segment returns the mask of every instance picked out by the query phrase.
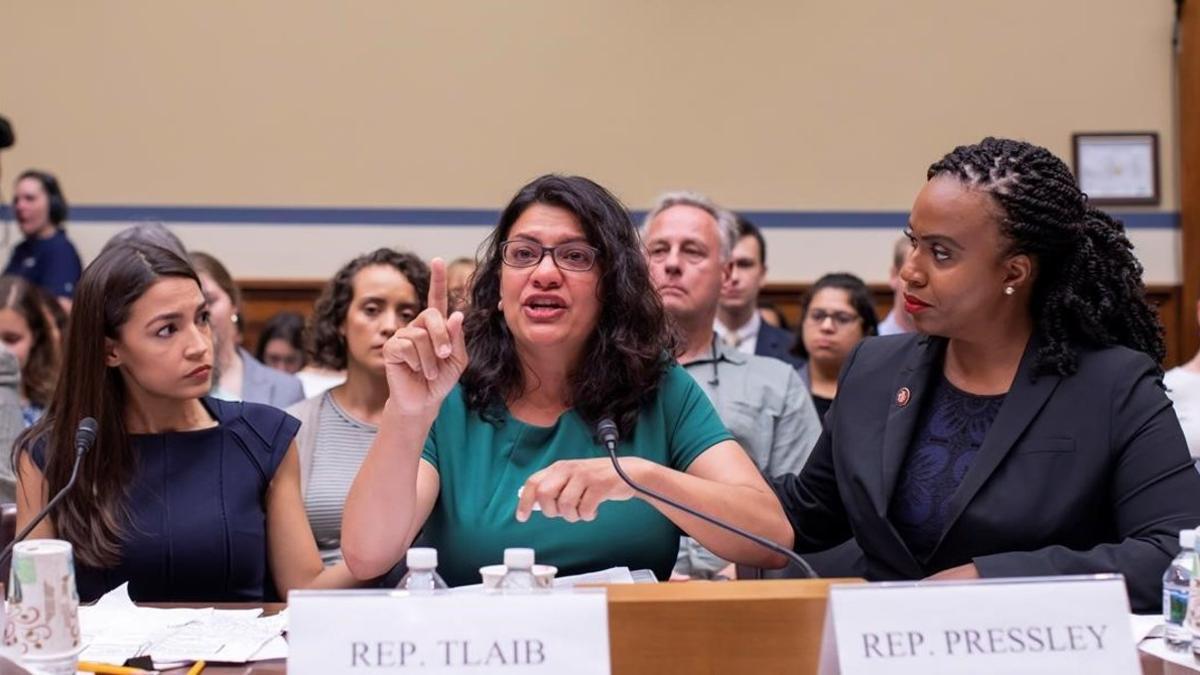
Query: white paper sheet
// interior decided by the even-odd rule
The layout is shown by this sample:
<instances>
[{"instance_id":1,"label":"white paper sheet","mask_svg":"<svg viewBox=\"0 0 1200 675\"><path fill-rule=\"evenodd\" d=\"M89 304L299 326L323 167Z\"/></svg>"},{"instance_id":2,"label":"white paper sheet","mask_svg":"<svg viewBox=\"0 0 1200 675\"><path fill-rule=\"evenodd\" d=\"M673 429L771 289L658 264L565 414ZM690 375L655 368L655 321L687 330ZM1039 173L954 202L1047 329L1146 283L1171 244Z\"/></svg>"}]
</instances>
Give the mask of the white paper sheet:
<instances>
[{"instance_id":1,"label":"white paper sheet","mask_svg":"<svg viewBox=\"0 0 1200 675\"><path fill-rule=\"evenodd\" d=\"M261 610L170 609L137 607L129 597L127 586L123 585L104 596L93 606L80 608L80 619L84 649L81 660L118 664L133 656L151 655L157 665L200 660L242 663L249 661L286 628L286 615L260 618Z\"/></svg>"},{"instance_id":2,"label":"white paper sheet","mask_svg":"<svg viewBox=\"0 0 1200 675\"><path fill-rule=\"evenodd\" d=\"M251 657L248 661L260 661L276 659L286 659L288 655L288 643L284 637L281 635L270 640Z\"/></svg>"}]
</instances>

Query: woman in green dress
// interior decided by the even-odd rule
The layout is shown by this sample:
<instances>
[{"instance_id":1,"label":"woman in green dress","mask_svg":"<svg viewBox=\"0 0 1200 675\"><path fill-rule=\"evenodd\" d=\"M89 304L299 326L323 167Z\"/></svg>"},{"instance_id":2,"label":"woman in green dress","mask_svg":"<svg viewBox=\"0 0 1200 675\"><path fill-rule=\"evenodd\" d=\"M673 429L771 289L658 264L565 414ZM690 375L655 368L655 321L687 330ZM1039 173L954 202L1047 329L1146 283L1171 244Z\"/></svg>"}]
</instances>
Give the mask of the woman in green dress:
<instances>
[{"instance_id":1,"label":"woman in green dress","mask_svg":"<svg viewBox=\"0 0 1200 675\"><path fill-rule=\"evenodd\" d=\"M639 237L624 207L604 188L585 178L549 175L537 179L520 190L502 214L473 281L470 310L448 315L444 264L433 260L428 309L392 337L384 348L390 396L378 434L350 490L343 520L343 553L352 572L360 579L378 577L399 561L416 536L440 550L441 573L451 585L479 582L478 567L501 561L504 547L534 547L540 560L569 574L618 566L650 569L665 580L675 560L679 534L687 534L724 559L761 567L782 567L783 557L633 491L621 481L593 434L597 421L610 416L620 428L622 468L643 485L772 540L786 541L789 527L778 502L743 450L725 429L698 385L673 361L677 343L652 286Z\"/></svg>"}]
</instances>

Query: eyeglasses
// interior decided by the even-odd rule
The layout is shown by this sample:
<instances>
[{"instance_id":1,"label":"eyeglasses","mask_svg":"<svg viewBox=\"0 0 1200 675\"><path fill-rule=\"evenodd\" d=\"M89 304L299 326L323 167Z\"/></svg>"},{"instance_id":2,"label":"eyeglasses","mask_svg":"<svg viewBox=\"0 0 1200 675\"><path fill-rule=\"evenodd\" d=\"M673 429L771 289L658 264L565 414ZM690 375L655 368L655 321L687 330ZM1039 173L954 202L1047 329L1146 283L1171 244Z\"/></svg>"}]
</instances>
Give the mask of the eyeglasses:
<instances>
[{"instance_id":1,"label":"eyeglasses","mask_svg":"<svg viewBox=\"0 0 1200 675\"><path fill-rule=\"evenodd\" d=\"M558 268L565 271L582 272L590 270L594 266L600 250L583 243L571 243L553 247L544 246L535 242L523 240L508 240L501 243L501 256L504 264L516 268L529 268L538 265L547 254L551 255L553 261Z\"/></svg>"},{"instance_id":2,"label":"eyeglasses","mask_svg":"<svg viewBox=\"0 0 1200 675\"><path fill-rule=\"evenodd\" d=\"M828 319L832 319L834 324L839 327L845 327L861 319L859 315L853 313L841 311L829 311L821 309L813 309L808 312L806 319L814 324L818 325L822 324Z\"/></svg>"}]
</instances>

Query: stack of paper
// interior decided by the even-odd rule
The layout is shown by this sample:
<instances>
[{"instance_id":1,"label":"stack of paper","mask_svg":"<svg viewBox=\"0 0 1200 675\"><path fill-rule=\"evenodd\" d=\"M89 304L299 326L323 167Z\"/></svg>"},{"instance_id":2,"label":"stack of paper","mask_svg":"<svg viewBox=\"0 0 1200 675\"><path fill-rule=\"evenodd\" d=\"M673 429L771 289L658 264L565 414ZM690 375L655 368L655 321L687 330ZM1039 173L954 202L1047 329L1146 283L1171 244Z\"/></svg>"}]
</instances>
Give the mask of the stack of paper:
<instances>
[{"instance_id":1,"label":"stack of paper","mask_svg":"<svg viewBox=\"0 0 1200 675\"><path fill-rule=\"evenodd\" d=\"M104 596L95 605L80 607L80 621L84 648L80 660L117 664L136 656L150 655L157 665L201 660L238 663L286 656L286 644L280 636L286 627L286 614L261 618L261 610L167 609L137 607L129 597L127 586L123 585Z\"/></svg>"}]
</instances>

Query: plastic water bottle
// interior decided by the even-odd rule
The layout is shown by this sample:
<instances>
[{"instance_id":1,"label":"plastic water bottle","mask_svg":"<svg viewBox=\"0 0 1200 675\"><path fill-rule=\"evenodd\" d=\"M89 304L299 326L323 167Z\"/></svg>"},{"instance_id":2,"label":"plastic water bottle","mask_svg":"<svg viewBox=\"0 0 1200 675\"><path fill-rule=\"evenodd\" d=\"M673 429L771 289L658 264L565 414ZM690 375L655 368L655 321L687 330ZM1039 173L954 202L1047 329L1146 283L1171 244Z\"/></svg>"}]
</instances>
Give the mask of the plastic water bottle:
<instances>
[{"instance_id":1,"label":"plastic water bottle","mask_svg":"<svg viewBox=\"0 0 1200 675\"><path fill-rule=\"evenodd\" d=\"M538 582L532 570L535 559L534 549L529 548L507 548L504 552L505 575L501 578L497 587L502 593L527 593L539 590Z\"/></svg>"},{"instance_id":2,"label":"plastic water bottle","mask_svg":"<svg viewBox=\"0 0 1200 675\"><path fill-rule=\"evenodd\" d=\"M1179 534L1180 551L1166 571L1163 578L1163 605L1164 639L1170 649L1181 650L1188 649L1192 642L1192 634L1186 620L1188 611L1191 584L1196 572L1196 531L1192 529L1183 529Z\"/></svg>"},{"instance_id":3,"label":"plastic water bottle","mask_svg":"<svg viewBox=\"0 0 1200 675\"><path fill-rule=\"evenodd\" d=\"M401 580L397 588L403 590L422 593L434 593L448 589L448 584L436 573L437 561L437 550L432 548L409 548L406 555L406 562L408 570Z\"/></svg>"}]
</instances>

